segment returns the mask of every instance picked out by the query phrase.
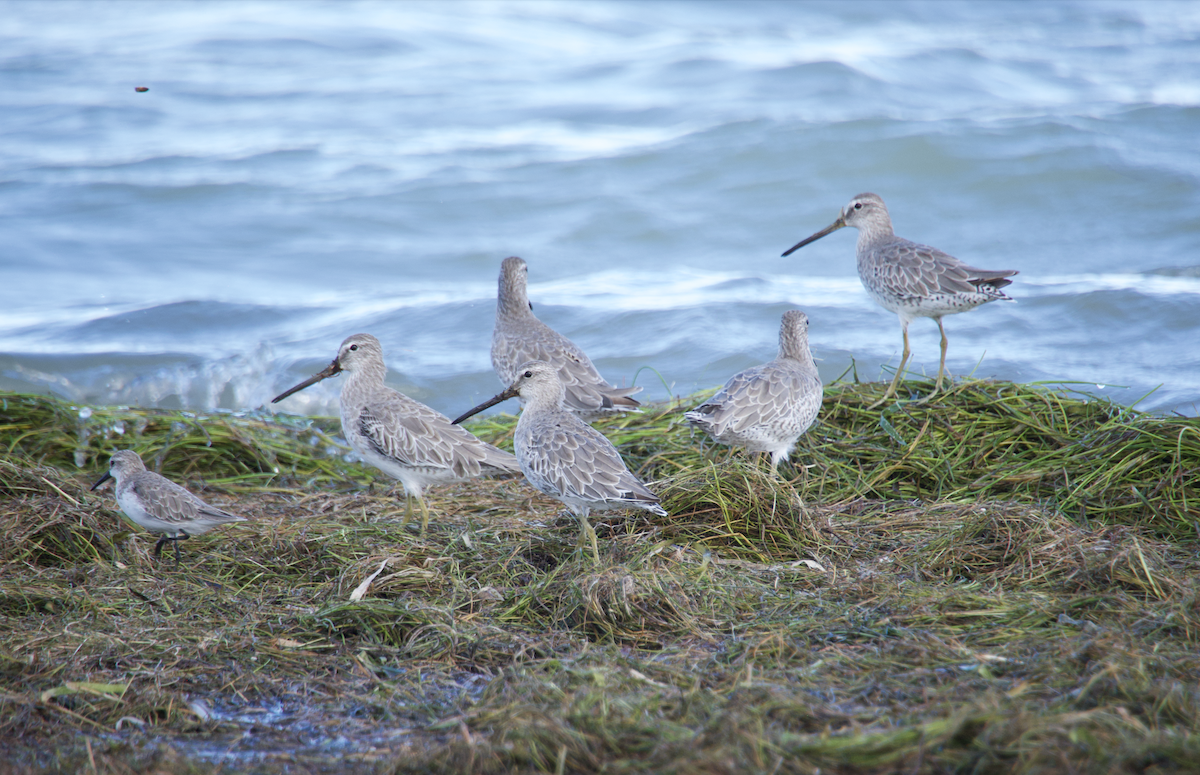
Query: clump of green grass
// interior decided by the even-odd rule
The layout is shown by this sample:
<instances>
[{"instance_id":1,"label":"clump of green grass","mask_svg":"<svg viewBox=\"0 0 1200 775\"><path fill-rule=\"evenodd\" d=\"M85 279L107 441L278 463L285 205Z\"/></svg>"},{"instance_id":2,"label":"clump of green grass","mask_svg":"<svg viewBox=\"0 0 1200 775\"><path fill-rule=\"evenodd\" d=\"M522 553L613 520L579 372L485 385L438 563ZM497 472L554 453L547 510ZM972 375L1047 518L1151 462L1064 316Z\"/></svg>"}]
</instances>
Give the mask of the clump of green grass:
<instances>
[{"instance_id":1,"label":"clump of green grass","mask_svg":"<svg viewBox=\"0 0 1200 775\"><path fill-rule=\"evenodd\" d=\"M0 543L0 556L6 561L41 566L70 564L108 556L112 549L109 531L105 530L90 507L92 500L78 493L78 483L64 476L59 470L46 466L40 466L0 456L0 499L8 505L7 519L0 518L0 526L6 539Z\"/></svg>"},{"instance_id":2,"label":"clump of green grass","mask_svg":"<svg viewBox=\"0 0 1200 775\"><path fill-rule=\"evenodd\" d=\"M1042 386L966 379L926 402L896 401L875 409L869 408L882 394L884 385L839 383L827 386L818 422L801 438L789 462L780 466L780 475L793 485L802 502L839 502L857 499L916 501L993 501L1017 499L1042 504L1083 523L1148 525L1164 535L1182 538L1200 536L1200 418L1154 416L1101 400L1074 397ZM688 429L681 412L699 401L690 400L639 414L629 414L597 423L643 476L670 481L675 475L694 476L705 460L720 459L727 453ZM708 488L696 493L706 503L719 502L720 495ZM926 385L903 384L915 396L929 391ZM500 425L480 428L482 433L498 432ZM676 509L693 511L685 502L675 502Z\"/></svg>"},{"instance_id":3,"label":"clump of green grass","mask_svg":"<svg viewBox=\"0 0 1200 775\"><path fill-rule=\"evenodd\" d=\"M926 403L905 401L870 410L882 386L838 383L827 387L822 413L779 472L804 502L848 501L857 498L908 500L1032 500L1068 515L1080 523L1146 524L1173 536L1200 535L1196 514L1200 493L1200 419L1143 414L1105 401L1080 399L1040 386L972 380L961 382ZM133 409L84 409L44 396L0 395L0 428L4 449L57 467L100 470L113 449L131 446L165 474L235 490L372 481L371 474L340 459L335 419L223 415L202 418L185 412ZM710 460L729 459L728 450L710 445L684 423L681 412L699 399L652 407L597 423L641 476L671 485L671 477L693 478ZM481 438L509 448L516 418L502 414L468 424ZM706 488L700 492L706 504L720 503L721 495ZM678 511L700 511L707 506L676 501Z\"/></svg>"},{"instance_id":4,"label":"clump of green grass","mask_svg":"<svg viewBox=\"0 0 1200 775\"><path fill-rule=\"evenodd\" d=\"M782 479L778 474L760 461L744 461L728 454L725 463L701 461L697 468L665 479L659 491L670 518L656 520L668 535L692 539L761 561L770 556L803 554L808 547L821 544L820 530L794 482Z\"/></svg>"},{"instance_id":5,"label":"clump of green grass","mask_svg":"<svg viewBox=\"0 0 1200 775\"><path fill-rule=\"evenodd\" d=\"M203 415L181 411L121 407L111 408L81 407L47 396L0 393L0 450L66 470L83 470L100 474L107 465L110 454L117 449L132 449L141 455L149 468L176 480L202 480L213 486L246 491L269 491L273 486L288 488L295 485L318 486L349 480L370 481L361 467L346 464L340 457L349 449L336 438L338 422L335 418L299 418L252 413Z\"/></svg>"}]
</instances>

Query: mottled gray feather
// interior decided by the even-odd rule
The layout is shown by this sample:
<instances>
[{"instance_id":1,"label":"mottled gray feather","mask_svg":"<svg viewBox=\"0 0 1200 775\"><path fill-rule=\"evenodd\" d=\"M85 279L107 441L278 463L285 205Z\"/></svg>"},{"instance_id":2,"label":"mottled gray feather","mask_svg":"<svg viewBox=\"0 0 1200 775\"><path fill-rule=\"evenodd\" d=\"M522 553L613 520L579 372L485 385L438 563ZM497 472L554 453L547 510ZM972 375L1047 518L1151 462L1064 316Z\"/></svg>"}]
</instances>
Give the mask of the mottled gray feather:
<instances>
[{"instance_id":1,"label":"mottled gray feather","mask_svg":"<svg viewBox=\"0 0 1200 775\"><path fill-rule=\"evenodd\" d=\"M519 469L513 456L481 441L459 426L451 424L449 418L422 404L394 391L388 395L375 394L373 401L359 409L358 426L359 438L375 452L406 467L444 469L451 479L464 479L499 472L514 473Z\"/></svg>"},{"instance_id":2,"label":"mottled gray feather","mask_svg":"<svg viewBox=\"0 0 1200 775\"><path fill-rule=\"evenodd\" d=\"M811 426L820 410L823 388L808 346L808 321L802 312L792 310L785 313L781 321L779 340L779 356L771 362L736 373L713 397L684 416L689 422L707 433L718 442L771 453L773 465L785 460L799 437Z\"/></svg>"},{"instance_id":3,"label":"mottled gray feather","mask_svg":"<svg viewBox=\"0 0 1200 775\"><path fill-rule=\"evenodd\" d=\"M350 445L367 463L400 480L406 492L420 499L424 487L432 483L452 481L500 473L517 473L521 469L514 456L480 440L436 411L384 385L387 371L379 341L369 334L355 334L344 340L331 367L312 379L321 379L342 372L346 374L340 396L342 431Z\"/></svg>"},{"instance_id":4,"label":"mottled gray feather","mask_svg":"<svg viewBox=\"0 0 1200 775\"><path fill-rule=\"evenodd\" d=\"M578 515L586 517L589 510L634 507L665 515L656 496L628 470L616 449L605 436L564 407L564 388L553 365L539 361L522 364L511 389L526 401L514 435L514 446L522 470L533 487L560 500Z\"/></svg>"},{"instance_id":5,"label":"mottled gray feather","mask_svg":"<svg viewBox=\"0 0 1200 775\"><path fill-rule=\"evenodd\" d=\"M564 406L589 420L611 413L636 409L640 404L629 396L643 389L639 387L617 388L603 378L589 358L577 345L542 322L533 313L527 297L527 265L519 257L509 257L503 262L499 278L496 322L492 337L491 355L494 371L506 387L516 381L518 369L528 361L544 361L556 367L565 390Z\"/></svg>"}]
</instances>

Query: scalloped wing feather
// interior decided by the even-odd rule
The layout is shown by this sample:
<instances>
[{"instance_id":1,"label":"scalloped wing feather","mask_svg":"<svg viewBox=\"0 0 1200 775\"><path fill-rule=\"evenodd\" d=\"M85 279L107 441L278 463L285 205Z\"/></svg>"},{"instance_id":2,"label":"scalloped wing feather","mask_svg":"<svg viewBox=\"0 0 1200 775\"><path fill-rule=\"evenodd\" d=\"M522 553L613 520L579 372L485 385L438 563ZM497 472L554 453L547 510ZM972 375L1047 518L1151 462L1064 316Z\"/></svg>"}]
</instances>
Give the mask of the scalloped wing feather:
<instances>
[{"instance_id":1,"label":"scalloped wing feather","mask_svg":"<svg viewBox=\"0 0 1200 775\"><path fill-rule=\"evenodd\" d=\"M407 399L372 403L361 408L358 417L358 429L366 443L378 454L390 458L407 467L425 466L446 469L459 479L479 476L486 467L515 472L520 469L513 456L480 440L433 409L396 393L394 399Z\"/></svg>"},{"instance_id":2,"label":"scalloped wing feather","mask_svg":"<svg viewBox=\"0 0 1200 775\"><path fill-rule=\"evenodd\" d=\"M603 378L585 353L571 341L531 316L528 322L529 330L523 331L521 336L511 336L498 326L493 334L492 357L494 367L502 382L509 384L515 381L519 367L532 360L541 360L557 366L567 395L567 403L571 408L585 410L611 408L616 405L637 406L637 402L626 397L643 389L639 387L617 388Z\"/></svg>"},{"instance_id":3,"label":"scalloped wing feather","mask_svg":"<svg viewBox=\"0 0 1200 775\"><path fill-rule=\"evenodd\" d=\"M521 456L526 476L535 487L541 491L564 500L573 499L598 504L625 501L634 504L641 502L658 503L658 498L628 470L617 451L603 434L574 417L561 415L518 433L518 441L525 450Z\"/></svg>"},{"instance_id":4,"label":"scalloped wing feather","mask_svg":"<svg viewBox=\"0 0 1200 775\"><path fill-rule=\"evenodd\" d=\"M786 363L773 362L746 370L734 376L713 398L685 416L702 426L714 436L721 436L729 432L740 434L758 425L783 415L795 412L797 399L812 393L817 393L819 404L820 386L819 378L809 370Z\"/></svg>"},{"instance_id":5,"label":"scalloped wing feather","mask_svg":"<svg viewBox=\"0 0 1200 775\"><path fill-rule=\"evenodd\" d=\"M986 292L981 285L998 289L1012 282L1004 278L1017 274L1017 270L985 270L967 265L958 259L935 248L905 240L900 240L880 248L884 259L876 265L876 271L886 286L902 297L927 298L936 294L968 294Z\"/></svg>"},{"instance_id":6,"label":"scalloped wing feather","mask_svg":"<svg viewBox=\"0 0 1200 775\"><path fill-rule=\"evenodd\" d=\"M208 522L214 524L235 521L244 521L245 518L225 511L209 504L183 487L159 475L148 471L137 477L127 488L137 495L149 515L165 523L180 524L191 522Z\"/></svg>"}]
</instances>

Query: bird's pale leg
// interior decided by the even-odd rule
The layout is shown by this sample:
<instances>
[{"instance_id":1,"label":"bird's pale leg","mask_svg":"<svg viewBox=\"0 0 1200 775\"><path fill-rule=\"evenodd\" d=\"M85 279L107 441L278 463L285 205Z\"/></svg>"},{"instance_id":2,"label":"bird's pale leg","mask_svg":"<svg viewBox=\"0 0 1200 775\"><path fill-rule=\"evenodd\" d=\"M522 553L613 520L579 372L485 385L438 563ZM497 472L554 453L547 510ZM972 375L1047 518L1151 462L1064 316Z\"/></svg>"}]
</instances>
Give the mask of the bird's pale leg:
<instances>
[{"instance_id":1,"label":"bird's pale leg","mask_svg":"<svg viewBox=\"0 0 1200 775\"><path fill-rule=\"evenodd\" d=\"M598 540L594 529L590 524L587 513L586 512L580 515L577 515L581 526L581 539L586 537L590 543L593 555L594 562L597 567L600 563L598 548Z\"/></svg>"},{"instance_id":2,"label":"bird's pale leg","mask_svg":"<svg viewBox=\"0 0 1200 775\"><path fill-rule=\"evenodd\" d=\"M935 319L938 323L941 334L941 358L938 375L934 389L931 393L920 399L917 403L923 403L930 400L940 392L943 380L944 372L944 365L948 342L943 325L941 317Z\"/></svg>"},{"instance_id":3,"label":"bird's pale leg","mask_svg":"<svg viewBox=\"0 0 1200 775\"><path fill-rule=\"evenodd\" d=\"M909 338L907 333L908 327L908 320L902 320L902 326L903 346L902 357L893 379L883 397L867 408L872 409L884 403L895 394L906 364L910 354Z\"/></svg>"},{"instance_id":4,"label":"bird's pale leg","mask_svg":"<svg viewBox=\"0 0 1200 775\"><path fill-rule=\"evenodd\" d=\"M405 492L406 510L400 526L403 528L409 522L412 517L412 496L406 489Z\"/></svg>"},{"instance_id":5,"label":"bird's pale leg","mask_svg":"<svg viewBox=\"0 0 1200 775\"><path fill-rule=\"evenodd\" d=\"M420 536L425 536L427 532L427 528L429 520L429 513L427 505L422 496L416 496L422 512L422 523Z\"/></svg>"},{"instance_id":6,"label":"bird's pale leg","mask_svg":"<svg viewBox=\"0 0 1200 775\"><path fill-rule=\"evenodd\" d=\"M948 344L948 340L944 329L942 320L939 316L936 320L941 334L941 357L939 366L939 370L934 392L939 392L941 389L945 367L945 362Z\"/></svg>"}]
</instances>

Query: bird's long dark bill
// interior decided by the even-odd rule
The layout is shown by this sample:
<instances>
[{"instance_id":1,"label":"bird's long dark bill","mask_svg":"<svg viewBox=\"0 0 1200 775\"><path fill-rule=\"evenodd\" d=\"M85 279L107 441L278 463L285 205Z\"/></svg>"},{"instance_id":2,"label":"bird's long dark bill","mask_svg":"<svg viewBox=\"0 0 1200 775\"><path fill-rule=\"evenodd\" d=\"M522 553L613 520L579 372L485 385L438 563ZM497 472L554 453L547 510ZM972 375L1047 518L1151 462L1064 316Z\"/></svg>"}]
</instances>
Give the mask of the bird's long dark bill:
<instances>
[{"instance_id":1,"label":"bird's long dark bill","mask_svg":"<svg viewBox=\"0 0 1200 775\"><path fill-rule=\"evenodd\" d=\"M812 235L798 243L783 253L782 256L785 257L800 248L846 226L845 220L840 216L834 223L825 229Z\"/></svg>"},{"instance_id":2,"label":"bird's long dark bill","mask_svg":"<svg viewBox=\"0 0 1200 775\"><path fill-rule=\"evenodd\" d=\"M342 370L336 359L330 366L306 380L298 384L272 399L272 403L277 403L289 396L331 376L338 374Z\"/></svg>"},{"instance_id":3,"label":"bird's long dark bill","mask_svg":"<svg viewBox=\"0 0 1200 775\"><path fill-rule=\"evenodd\" d=\"M91 488L92 491L96 490L99 486L112 477L110 472L106 472Z\"/></svg>"},{"instance_id":4,"label":"bird's long dark bill","mask_svg":"<svg viewBox=\"0 0 1200 775\"><path fill-rule=\"evenodd\" d=\"M510 388L481 404L468 411L452 421L452 424L458 424L480 412L490 407L517 395L516 391Z\"/></svg>"}]
</instances>

